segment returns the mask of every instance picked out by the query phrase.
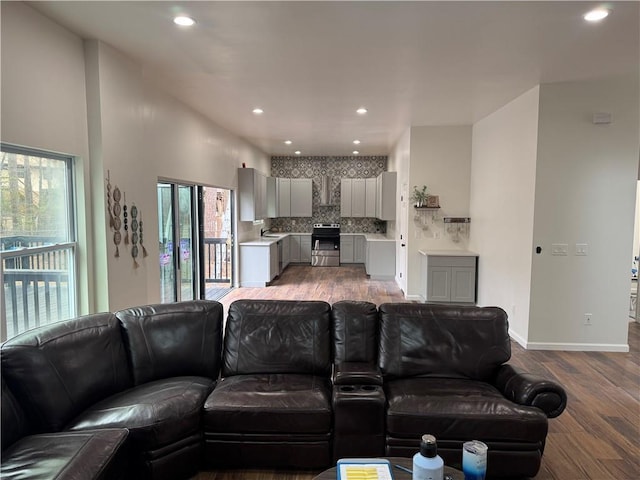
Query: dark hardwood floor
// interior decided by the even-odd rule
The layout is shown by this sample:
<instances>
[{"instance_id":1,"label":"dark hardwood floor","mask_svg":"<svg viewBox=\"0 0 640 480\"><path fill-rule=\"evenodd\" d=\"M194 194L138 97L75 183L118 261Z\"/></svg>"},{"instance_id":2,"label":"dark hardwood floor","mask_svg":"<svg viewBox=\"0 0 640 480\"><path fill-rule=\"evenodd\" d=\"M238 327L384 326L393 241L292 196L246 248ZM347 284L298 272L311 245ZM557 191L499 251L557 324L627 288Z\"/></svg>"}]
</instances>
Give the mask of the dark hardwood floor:
<instances>
[{"instance_id":1,"label":"dark hardwood floor","mask_svg":"<svg viewBox=\"0 0 640 480\"><path fill-rule=\"evenodd\" d=\"M541 469L535 480L640 480L640 324L633 322L629 324L629 353L542 351L525 350L518 344L512 341L512 363L529 371L557 381L565 387L568 395L568 407L558 418L549 420L549 432ZM268 288L238 288L220 300L226 307L234 300L242 298L281 299L319 299L331 303L344 299L365 300L377 303L404 301L402 293L393 281L384 282L367 280L362 267L323 267L291 266ZM258 470L223 470L199 473L193 480L310 480L319 472L305 472Z\"/></svg>"}]
</instances>

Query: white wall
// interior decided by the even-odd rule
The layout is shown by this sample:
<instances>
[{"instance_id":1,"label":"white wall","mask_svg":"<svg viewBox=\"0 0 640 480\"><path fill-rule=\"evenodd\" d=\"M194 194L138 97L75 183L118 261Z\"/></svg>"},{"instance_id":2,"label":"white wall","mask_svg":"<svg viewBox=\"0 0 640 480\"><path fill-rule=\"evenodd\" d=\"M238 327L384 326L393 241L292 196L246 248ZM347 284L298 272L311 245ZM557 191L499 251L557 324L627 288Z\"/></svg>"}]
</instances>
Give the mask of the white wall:
<instances>
[{"instance_id":1,"label":"white wall","mask_svg":"<svg viewBox=\"0 0 640 480\"><path fill-rule=\"evenodd\" d=\"M550 348L612 350L627 351L629 290L630 278L629 255L632 250L639 147L639 127L638 114L639 94L638 75L626 77L577 83L572 82L541 85L534 232L534 244L543 246L543 255L533 255L529 343L533 348ZM591 120L594 112L612 112L613 123L609 125L594 125ZM569 244L569 256L550 256L552 244ZM588 256L575 256L576 243L588 244ZM593 325L584 326L584 313L591 313Z\"/></svg>"},{"instance_id":2,"label":"white wall","mask_svg":"<svg viewBox=\"0 0 640 480\"><path fill-rule=\"evenodd\" d=\"M120 245L121 255L118 259L113 254L115 247L110 244L111 233L107 232L107 259L109 294L109 309L114 310L143 303L152 303L160 301L160 272L158 260L159 248L156 186L159 179L164 179L235 189L237 184L237 169L243 162L266 173L270 170L269 156L213 124L172 97L159 90L146 81L142 67L108 45L100 43L96 51L98 58L98 72L103 176L109 169L112 185L117 184L127 196L128 204L135 202L146 225L155 227L145 229L145 244L150 256L140 262L141 268L135 269L127 249ZM253 225L243 223L238 236L240 241L246 236L253 233ZM107 226L107 217L105 212L103 226ZM97 195L100 186L94 185Z\"/></svg>"},{"instance_id":3,"label":"white wall","mask_svg":"<svg viewBox=\"0 0 640 480\"><path fill-rule=\"evenodd\" d=\"M537 143L539 87L535 87L475 124L473 128L473 150L471 174L471 213L472 223L470 249L479 253L478 290L478 305L498 305L509 314L510 334L523 344L528 340L528 334L531 270Z\"/></svg>"},{"instance_id":4,"label":"white wall","mask_svg":"<svg viewBox=\"0 0 640 480\"><path fill-rule=\"evenodd\" d=\"M36 12L21 2L1 2L1 69L2 73L0 126L1 142L67 154L74 157L77 177L76 196L80 222L78 235L79 251L79 312L87 314L94 306L90 293L94 287L92 277L93 253L91 228L86 228L85 219L89 217L91 209L91 193L87 188L90 174L84 63L82 40Z\"/></svg>"},{"instance_id":5,"label":"white wall","mask_svg":"<svg viewBox=\"0 0 640 480\"><path fill-rule=\"evenodd\" d=\"M407 279L406 297L418 300L420 294L420 255L418 251L422 249L451 250L463 250L468 248L468 239L464 238L458 243L454 243L449 235L445 234L442 218L446 216L469 216L469 202L471 159L471 126L425 127L411 127L410 142L409 195L415 185L419 186L427 185L429 194L439 195L441 208L437 213L438 219L424 231L421 223L414 221L416 211L410 203L408 208Z\"/></svg>"},{"instance_id":6,"label":"white wall","mask_svg":"<svg viewBox=\"0 0 640 480\"><path fill-rule=\"evenodd\" d=\"M107 45L89 41L84 49L81 39L58 26L23 4L2 2L2 141L77 155L83 167L80 186L86 189L86 211L81 210L80 227L87 232L95 231L95 244L88 258L95 258L94 286L90 278L83 281L95 297L95 305L82 308L81 313L98 310L111 310L160 301L156 185L159 178L235 189L237 184L236 170L243 162L266 173L270 171L269 158L261 151L222 129L150 84L141 67ZM138 258L141 268L135 269L128 249L120 244L121 256L116 259L105 204L105 178L110 169L111 183L127 193L127 203L136 202L145 224L144 241L149 254L146 259ZM238 228L238 241L254 233L254 225L243 222Z\"/></svg>"}]
</instances>

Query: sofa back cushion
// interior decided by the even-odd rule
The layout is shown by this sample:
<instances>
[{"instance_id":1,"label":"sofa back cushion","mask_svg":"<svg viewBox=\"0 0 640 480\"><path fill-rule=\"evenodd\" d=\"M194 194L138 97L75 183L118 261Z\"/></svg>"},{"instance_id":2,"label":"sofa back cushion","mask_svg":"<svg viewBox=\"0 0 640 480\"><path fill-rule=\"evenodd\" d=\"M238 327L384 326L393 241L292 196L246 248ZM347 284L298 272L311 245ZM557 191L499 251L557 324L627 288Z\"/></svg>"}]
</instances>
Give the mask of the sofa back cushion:
<instances>
[{"instance_id":1,"label":"sofa back cushion","mask_svg":"<svg viewBox=\"0 0 640 480\"><path fill-rule=\"evenodd\" d=\"M467 378L477 380L488 380L500 365L509 360L511 352L506 312L497 307L455 306L431 304L393 304L387 303L379 306L381 326L379 360L379 365L385 378L396 378L414 376L434 376Z\"/></svg>"},{"instance_id":2,"label":"sofa back cushion","mask_svg":"<svg viewBox=\"0 0 640 480\"><path fill-rule=\"evenodd\" d=\"M214 379L218 378L221 362L223 311L223 306L217 301L196 300L166 304L142 306L119 311L115 314L123 326L125 343L130 360L134 383L138 385L159 379L181 376L200 376Z\"/></svg>"},{"instance_id":3,"label":"sofa back cushion","mask_svg":"<svg viewBox=\"0 0 640 480\"><path fill-rule=\"evenodd\" d=\"M1 450L3 451L22 437L27 435L29 430L27 417L2 377L1 386L1 404L0 408L1 418L1 430L0 434L1 446Z\"/></svg>"},{"instance_id":4,"label":"sofa back cushion","mask_svg":"<svg viewBox=\"0 0 640 480\"><path fill-rule=\"evenodd\" d=\"M377 365L379 328L379 320L377 308L375 304L363 301L340 301L332 304L332 318L334 342L334 360L337 365L344 362L361 362Z\"/></svg>"},{"instance_id":5,"label":"sofa back cushion","mask_svg":"<svg viewBox=\"0 0 640 480\"><path fill-rule=\"evenodd\" d=\"M2 345L1 356L2 375L37 431L59 431L75 416L99 400L130 387L132 384L119 323L112 313L100 313L86 316L41 327L28 331L9 340Z\"/></svg>"},{"instance_id":6,"label":"sofa back cushion","mask_svg":"<svg viewBox=\"0 0 640 480\"><path fill-rule=\"evenodd\" d=\"M330 319L330 304L320 301L250 300L237 300L229 306L224 343L223 364L223 376L243 374L295 373L328 376L331 368Z\"/></svg>"}]
</instances>

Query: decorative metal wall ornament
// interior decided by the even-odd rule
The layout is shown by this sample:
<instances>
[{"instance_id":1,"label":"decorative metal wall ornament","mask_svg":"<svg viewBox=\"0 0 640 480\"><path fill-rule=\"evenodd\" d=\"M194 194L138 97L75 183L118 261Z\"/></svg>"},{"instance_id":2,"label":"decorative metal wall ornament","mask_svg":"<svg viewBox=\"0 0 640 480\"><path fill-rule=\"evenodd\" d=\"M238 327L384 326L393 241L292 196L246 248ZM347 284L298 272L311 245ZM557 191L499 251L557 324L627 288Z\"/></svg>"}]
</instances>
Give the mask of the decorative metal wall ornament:
<instances>
[{"instance_id":1,"label":"decorative metal wall ornament","mask_svg":"<svg viewBox=\"0 0 640 480\"><path fill-rule=\"evenodd\" d=\"M111 191L110 176L110 172L111 171L107 170L107 182L106 186L107 196L107 204L109 216L109 228L113 230L113 225L114 221L112 211Z\"/></svg>"},{"instance_id":2,"label":"decorative metal wall ornament","mask_svg":"<svg viewBox=\"0 0 640 480\"><path fill-rule=\"evenodd\" d=\"M121 194L120 189L116 186L113 192L113 199L114 203L113 208L113 227L114 231L113 240L116 247L115 257L119 257L119 244L121 243L122 237L120 232L121 222L120 217L121 209L120 202L121 198Z\"/></svg>"},{"instance_id":3,"label":"decorative metal wall ornament","mask_svg":"<svg viewBox=\"0 0 640 480\"><path fill-rule=\"evenodd\" d=\"M131 253L133 260L134 268L138 268L139 264L137 263L136 259L138 255L138 222L137 218L138 212L137 207L132 203L131 210L131 229L132 233L131 238L132 247L131 249Z\"/></svg>"},{"instance_id":4,"label":"decorative metal wall ornament","mask_svg":"<svg viewBox=\"0 0 640 480\"><path fill-rule=\"evenodd\" d=\"M127 245L129 244L128 222L128 215L126 201L126 193L124 193L123 213L124 223L124 232L125 230L124 239L124 244Z\"/></svg>"},{"instance_id":5,"label":"decorative metal wall ornament","mask_svg":"<svg viewBox=\"0 0 640 480\"><path fill-rule=\"evenodd\" d=\"M142 249L143 257L144 258L148 256L146 249L143 244L143 224L141 212L140 211L139 217L140 215L139 228L139 243Z\"/></svg>"}]
</instances>

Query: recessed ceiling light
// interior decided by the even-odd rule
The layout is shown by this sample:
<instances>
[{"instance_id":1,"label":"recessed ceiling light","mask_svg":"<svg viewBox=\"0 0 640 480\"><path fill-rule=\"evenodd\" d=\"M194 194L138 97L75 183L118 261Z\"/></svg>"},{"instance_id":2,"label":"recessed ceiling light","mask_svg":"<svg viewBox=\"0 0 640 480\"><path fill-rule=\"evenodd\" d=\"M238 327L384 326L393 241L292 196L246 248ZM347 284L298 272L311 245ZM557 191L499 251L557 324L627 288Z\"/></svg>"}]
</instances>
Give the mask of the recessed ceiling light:
<instances>
[{"instance_id":1,"label":"recessed ceiling light","mask_svg":"<svg viewBox=\"0 0 640 480\"><path fill-rule=\"evenodd\" d=\"M176 25L183 26L193 26L196 22L191 18L187 16L176 16L173 21Z\"/></svg>"},{"instance_id":2,"label":"recessed ceiling light","mask_svg":"<svg viewBox=\"0 0 640 480\"><path fill-rule=\"evenodd\" d=\"M606 9L602 8L597 8L586 13L583 17L586 21L593 22L597 22L602 20L608 16L610 12Z\"/></svg>"},{"instance_id":3,"label":"recessed ceiling light","mask_svg":"<svg viewBox=\"0 0 640 480\"><path fill-rule=\"evenodd\" d=\"M300 155L301 153L302 152L298 150L294 152L296 155Z\"/></svg>"},{"instance_id":4,"label":"recessed ceiling light","mask_svg":"<svg viewBox=\"0 0 640 480\"><path fill-rule=\"evenodd\" d=\"M285 140L284 143L288 145L291 145L292 143L292 141L290 140Z\"/></svg>"},{"instance_id":5,"label":"recessed ceiling light","mask_svg":"<svg viewBox=\"0 0 640 480\"><path fill-rule=\"evenodd\" d=\"M359 114L362 115L367 113L367 109L362 107L360 108L359 108L355 111Z\"/></svg>"},{"instance_id":6,"label":"recessed ceiling light","mask_svg":"<svg viewBox=\"0 0 640 480\"><path fill-rule=\"evenodd\" d=\"M355 155L358 155L360 152L358 150L354 150L352 153Z\"/></svg>"},{"instance_id":7,"label":"recessed ceiling light","mask_svg":"<svg viewBox=\"0 0 640 480\"><path fill-rule=\"evenodd\" d=\"M356 144L357 145L361 143L360 140L355 140L354 139L353 144Z\"/></svg>"},{"instance_id":8,"label":"recessed ceiling light","mask_svg":"<svg viewBox=\"0 0 640 480\"><path fill-rule=\"evenodd\" d=\"M259 108L254 108L252 111L254 114L259 115L263 113L264 113L263 109Z\"/></svg>"}]
</instances>

